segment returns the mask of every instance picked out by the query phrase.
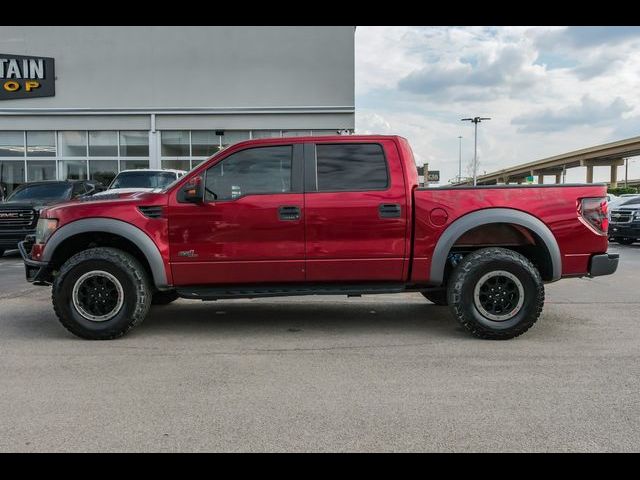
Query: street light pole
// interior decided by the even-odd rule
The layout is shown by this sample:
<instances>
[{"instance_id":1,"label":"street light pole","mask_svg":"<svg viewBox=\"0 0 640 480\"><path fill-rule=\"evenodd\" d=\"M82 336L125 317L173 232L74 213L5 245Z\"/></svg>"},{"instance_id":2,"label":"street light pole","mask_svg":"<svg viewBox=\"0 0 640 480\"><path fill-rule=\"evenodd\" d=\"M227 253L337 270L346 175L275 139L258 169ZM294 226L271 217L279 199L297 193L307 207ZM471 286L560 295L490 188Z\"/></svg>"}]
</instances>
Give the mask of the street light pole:
<instances>
[{"instance_id":1,"label":"street light pole","mask_svg":"<svg viewBox=\"0 0 640 480\"><path fill-rule=\"evenodd\" d=\"M486 117L475 117L471 118L464 118L460 121L471 121L474 125L474 152L473 175L473 185L476 186L477 182L477 127L480 122L484 120L489 120L492 118Z\"/></svg>"},{"instance_id":2,"label":"street light pole","mask_svg":"<svg viewBox=\"0 0 640 480\"><path fill-rule=\"evenodd\" d=\"M462 136L458 136L459 140L459 167L458 178L457 177L458 184L461 180L461 141L463 137Z\"/></svg>"}]
</instances>

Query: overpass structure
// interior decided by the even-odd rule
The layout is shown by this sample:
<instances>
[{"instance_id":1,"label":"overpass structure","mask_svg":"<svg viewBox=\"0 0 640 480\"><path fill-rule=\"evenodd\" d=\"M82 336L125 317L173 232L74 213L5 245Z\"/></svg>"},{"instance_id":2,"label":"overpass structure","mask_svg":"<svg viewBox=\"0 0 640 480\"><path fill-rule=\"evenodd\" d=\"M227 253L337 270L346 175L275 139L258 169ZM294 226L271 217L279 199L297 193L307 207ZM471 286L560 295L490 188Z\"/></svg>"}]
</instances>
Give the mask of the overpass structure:
<instances>
[{"instance_id":1,"label":"overpass structure","mask_svg":"<svg viewBox=\"0 0 640 480\"><path fill-rule=\"evenodd\" d=\"M617 174L618 167L624 164L624 158L640 155L640 136L582 149L538 160L518 165L476 177L478 185L494 185L500 183L524 183L529 176L537 177L537 183L542 184L545 176L555 176L555 183L562 183L563 174L568 168L586 167L586 183L593 183L593 167L598 166L610 166L610 186L616 188L618 181ZM456 185L472 184L472 180L466 180Z\"/></svg>"},{"instance_id":2,"label":"overpass structure","mask_svg":"<svg viewBox=\"0 0 640 480\"><path fill-rule=\"evenodd\" d=\"M630 179L625 182L624 180L619 181L617 186L620 187L624 187L626 186L636 188L640 187L640 179ZM608 186L612 187L612 186L609 181L608 183L607 181Z\"/></svg>"}]
</instances>

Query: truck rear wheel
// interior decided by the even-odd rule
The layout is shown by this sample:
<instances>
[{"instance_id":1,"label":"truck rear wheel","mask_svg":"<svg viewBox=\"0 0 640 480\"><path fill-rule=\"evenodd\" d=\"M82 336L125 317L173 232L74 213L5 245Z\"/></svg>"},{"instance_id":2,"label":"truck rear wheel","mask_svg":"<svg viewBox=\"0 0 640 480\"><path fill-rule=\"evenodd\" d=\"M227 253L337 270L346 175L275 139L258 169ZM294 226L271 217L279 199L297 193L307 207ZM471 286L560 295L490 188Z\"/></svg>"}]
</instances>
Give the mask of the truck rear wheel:
<instances>
[{"instance_id":1,"label":"truck rear wheel","mask_svg":"<svg viewBox=\"0 0 640 480\"><path fill-rule=\"evenodd\" d=\"M544 286L538 270L526 257L514 251L502 248L485 248L467 255L454 270L450 279L447 293L450 309L458 321L475 336L484 339L508 339L513 338L527 331L538 319L544 303Z\"/></svg>"},{"instance_id":2,"label":"truck rear wheel","mask_svg":"<svg viewBox=\"0 0 640 480\"><path fill-rule=\"evenodd\" d=\"M54 281L52 291L52 299L55 312L63 326L72 333L82 338L96 340L102 340L118 338L143 321L149 310L151 302L151 289L146 272L138 260L126 252L112 248L91 248L78 253L64 263Z\"/></svg>"}]
</instances>

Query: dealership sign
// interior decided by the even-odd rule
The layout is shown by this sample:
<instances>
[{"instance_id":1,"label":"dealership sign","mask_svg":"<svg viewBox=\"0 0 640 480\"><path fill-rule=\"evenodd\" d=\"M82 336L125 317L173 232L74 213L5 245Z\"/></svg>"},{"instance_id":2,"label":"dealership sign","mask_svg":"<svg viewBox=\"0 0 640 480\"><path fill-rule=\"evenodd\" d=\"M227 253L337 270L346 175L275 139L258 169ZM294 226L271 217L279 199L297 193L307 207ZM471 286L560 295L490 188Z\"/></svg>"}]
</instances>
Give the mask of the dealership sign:
<instances>
[{"instance_id":1,"label":"dealership sign","mask_svg":"<svg viewBox=\"0 0 640 480\"><path fill-rule=\"evenodd\" d=\"M430 170L432 171L428 171L428 181L431 182L438 183L440 180L440 171Z\"/></svg>"},{"instance_id":2,"label":"dealership sign","mask_svg":"<svg viewBox=\"0 0 640 480\"><path fill-rule=\"evenodd\" d=\"M18 99L40 97L47 97L55 95L55 82L54 59L47 57L41 57L0 54L0 100Z\"/></svg>"}]
</instances>

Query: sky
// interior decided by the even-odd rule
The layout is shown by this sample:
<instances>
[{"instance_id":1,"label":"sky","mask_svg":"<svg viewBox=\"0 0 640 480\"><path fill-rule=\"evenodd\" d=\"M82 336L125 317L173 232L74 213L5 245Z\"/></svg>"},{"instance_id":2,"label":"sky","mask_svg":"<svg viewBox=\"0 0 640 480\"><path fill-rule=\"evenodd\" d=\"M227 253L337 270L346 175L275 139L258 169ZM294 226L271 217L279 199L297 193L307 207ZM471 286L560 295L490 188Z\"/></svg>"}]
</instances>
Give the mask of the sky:
<instances>
[{"instance_id":1,"label":"sky","mask_svg":"<svg viewBox=\"0 0 640 480\"><path fill-rule=\"evenodd\" d=\"M429 169L441 171L441 186L458 174L459 136L462 136L462 176L471 174L474 138L472 124L459 119L478 116L492 118L478 125L478 174L582 148L640 135L640 27L446 27L358 26L355 33L356 81L356 133L400 134L410 140L418 166L429 162ZM566 182L585 182L585 167L567 170ZM640 178L640 156L629 161L629 179ZM609 181L609 167L594 167L594 181ZM624 179L624 167L619 167L618 180ZM545 178L545 184L556 180L551 176Z\"/></svg>"}]
</instances>

